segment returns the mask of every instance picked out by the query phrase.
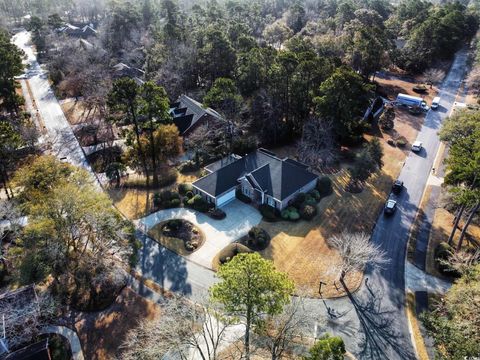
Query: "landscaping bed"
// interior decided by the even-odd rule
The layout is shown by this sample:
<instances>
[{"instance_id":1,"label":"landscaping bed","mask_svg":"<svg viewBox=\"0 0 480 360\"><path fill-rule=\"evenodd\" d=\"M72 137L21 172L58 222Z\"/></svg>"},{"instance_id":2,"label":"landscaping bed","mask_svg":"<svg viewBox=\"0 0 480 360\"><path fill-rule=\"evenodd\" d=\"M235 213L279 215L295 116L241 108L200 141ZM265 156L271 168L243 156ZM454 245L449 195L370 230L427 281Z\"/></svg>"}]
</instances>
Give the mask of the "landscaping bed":
<instances>
[{"instance_id":1,"label":"landscaping bed","mask_svg":"<svg viewBox=\"0 0 480 360\"><path fill-rule=\"evenodd\" d=\"M200 229L190 222L182 219L174 219L162 222L161 222L152 227L147 234L166 247L179 254L180 255L188 255L199 249L205 241L205 237Z\"/></svg>"}]
</instances>

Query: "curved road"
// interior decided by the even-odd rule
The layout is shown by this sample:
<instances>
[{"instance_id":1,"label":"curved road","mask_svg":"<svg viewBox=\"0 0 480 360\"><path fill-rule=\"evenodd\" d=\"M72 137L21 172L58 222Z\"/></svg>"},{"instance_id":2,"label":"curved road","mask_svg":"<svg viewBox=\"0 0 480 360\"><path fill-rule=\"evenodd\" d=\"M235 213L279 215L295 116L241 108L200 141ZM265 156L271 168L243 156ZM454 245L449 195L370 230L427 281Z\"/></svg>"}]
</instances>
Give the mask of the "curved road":
<instances>
[{"instance_id":1,"label":"curved road","mask_svg":"<svg viewBox=\"0 0 480 360\"><path fill-rule=\"evenodd\" d=\"M372 241L382 246L391 262L382 269L366 268L367 284L354 294L342 299L332 300L311 299L307 301L308 310L312 315L311 329L315 329L319 335L324 331L340 335L344 338L348 350L361 359L414 359L415 355L405 311L405 264L407 240L434 160L440 144L437 132L452 106L465 74L467 54L464 50L456 54L452 67L442 85L440 95L441 101L439 110L428 113L417 138L424 143L424 150L419 154L411 153L407 158L399 178L404 181L405 189L397 199L398 207L396 214L390 218L380 215L372 235ZM165 288L192 298L200 298L215 281L214 273L210 270L191 262L161 246L138 231L138 237L143 243L138 271L145 277L153 280ZM42 70L39 66L29 43L29 34L23 31L14 37L14 42L27 53L28 61L34 70L29 80L33 94L48 132L60 157L66 156L68 161L91 170L76 139L67 122Z\"/></svg>"}]
</instances>

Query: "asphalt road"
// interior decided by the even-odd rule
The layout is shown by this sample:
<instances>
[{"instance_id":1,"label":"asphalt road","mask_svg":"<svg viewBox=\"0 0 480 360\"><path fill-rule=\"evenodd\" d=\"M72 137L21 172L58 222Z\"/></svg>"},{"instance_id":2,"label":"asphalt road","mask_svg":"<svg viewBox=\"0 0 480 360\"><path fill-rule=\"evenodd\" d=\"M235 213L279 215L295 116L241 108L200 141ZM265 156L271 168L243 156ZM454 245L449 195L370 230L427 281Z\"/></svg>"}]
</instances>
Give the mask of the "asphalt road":
<instances>
[{"instance_id":1,"label":"asphalt road","mask_svg":"<svg viewBox=\"0 0 480 360\"><path fill-rule=\"evenodd\" d=\"M381 214L372 235L372 241L380 245L391 261L381 269L367 267L366 272L368 283L355 293L342 299L325 301L316 299L308 300L306 305L312 320L310 331L319 335L324 331L340 335L344 338L348 350L360 359L414 359L415 357L405 310L405 262L407 240L435 157L440 143L437 134L438 129L453 105L455 97L464 77L467 56L465 51L460 51L456 56L452 67L442 85L440 95L441 99L440 108L427 114L417 139L423 142L424 150L418 154L411 153L407 158L399 178L404 181L405 189L397 199L398 207L396 214L388 219ZM138 232L138 237L143 243L138 270L146 277L150 278L167 289L181 293L192 298L203 296L210 285L215 282L214 273L162 247L150 238ZM46 75L40 67L29 44L29 33L22 32L14 36L14 43L24 50L27 55L30 66L30 85L56 154L61 158L66 157L67 161L92 171L48 83Z\"/></svg>"}]
</instances>

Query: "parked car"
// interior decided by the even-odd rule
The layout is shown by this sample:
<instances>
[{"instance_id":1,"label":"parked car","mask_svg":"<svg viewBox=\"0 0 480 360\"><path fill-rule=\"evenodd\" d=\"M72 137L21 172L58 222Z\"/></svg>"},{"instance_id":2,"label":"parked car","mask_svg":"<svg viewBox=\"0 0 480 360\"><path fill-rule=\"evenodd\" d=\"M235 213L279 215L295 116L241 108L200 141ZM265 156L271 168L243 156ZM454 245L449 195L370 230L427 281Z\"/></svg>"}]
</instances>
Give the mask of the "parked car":
<instances>
[{"instance_id":1,"label":"parked car","mask_svg":"<svg viewBox=\"0 0 480 360\"><path fill-rule=\"evenodd\" d=\"M439 106L440 101L440 97L435 97L432 101L431 105L431 109L437 109Z\"/></svg>"},{"instance_id":2,"label":"parked car","mask_svg":"<svg viewBox=\"0 0 480 360\"><path fill-rule=\"evenodd\" d=\"M411 149L413 152L417 152L417 153L421 151L423 147L423 143L420 141L415 141L412 145Z\"/></svg>"},{"instance_id":3,"label":"parked car","mask_svg":"<svg viewBox=\"0 0 480 360\"><path fill-rule=\"evenodd\" d=\"M397 180L396 180L392 186L392 192L397 195L401 193L403 189L403 181Z\"/></svg>"},{"instance_id":4,"label":"parked car","mask_svg":"<svg viewBox=\"0 0 480 360\"><path fill-rule=\"evenodd\" d=\"M397 207L397 203L395 200L391 199L388 199L386 203L384 209L384 214L387 215L391 215L395 212Z\"/></svg>"}]
</instances>

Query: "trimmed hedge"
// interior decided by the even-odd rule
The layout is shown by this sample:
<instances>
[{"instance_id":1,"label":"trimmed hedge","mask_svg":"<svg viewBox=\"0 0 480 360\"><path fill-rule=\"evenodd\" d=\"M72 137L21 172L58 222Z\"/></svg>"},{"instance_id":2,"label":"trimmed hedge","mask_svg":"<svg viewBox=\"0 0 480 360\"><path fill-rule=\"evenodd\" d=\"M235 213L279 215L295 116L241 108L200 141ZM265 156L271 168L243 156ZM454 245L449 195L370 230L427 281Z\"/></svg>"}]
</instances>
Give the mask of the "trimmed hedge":
<instances>
[{"instance_id":1,"label":"trimmed hedge","mask_svg":"<svg viewBox=\"0 0 480 360\"><path fill-rule=\"evenodd\" d=\"M317 209L316 206L307 204L304 204L300 210L300 216L305 220L310 220L314 218L317 213Z\"/></svg>"},{"instance_id":2,"label":"trimmed hedge","mask_svg":"<svg viewBox=\"0 0 480 360\"><path fill-rule=\"evenodd\" d=\"M222 210L217 208L217 209L212 208L212 209L209 210L207 214L213 219L217 220L221 220L225 218L226 218L226 213Z\"/></svg>"},{"instance_id":3,"label":"trimmed hedge","mask_svg":"<svg viewBox=\"0 0 480 360\"><path fill-rule=\"evenodd\" d=\"M251 198L250 198L242 193L241 190L237 189L236 192L236 198L243 202L247 204L250 204L252 202Z\"/></svg>"},{"instance_id":4,"label":"trimmed hedge","mask_svg":"<svg viewBox=\"0 0 480 360\"><path fill-rule=\"evenodd\" d=\"M317 203L320 202L321 198L320 192L316 189L311 190L308 194L308 195L314 199Z\"/></svg>"},{"instance_id":5,"label":"trimmed hedge","mask_svg":"<svg viewBox=\"0 0 480 360\"><path fill-rule=\"evenodd\" d=\"M252 227L248 233L248 238L246 242L247 242L248 247L254 250L260 251L265 249L269 245L270 241L270 236L266 230L262 228L254 226L255 227Z\"/></svg>"},{"instance_id":6,"label":"trimmed hedge","mask_svg":"<svg viewBox=\"0 0 480 360\"><path fill-rule=\"evenodd\" d=\"M153 197L153 203L155 207L160 208L170 208L179 207L181 203L180 195L176 192L175 191L165 190L166 191L162 191L159 193L155 193Z\"/></svg>"},{"instance_id":7,"label":"trimmed hedge","mask_svg":"<svg viewBox=\"0 0 480 360\"><path fill-rule=\"evenodd\" d=\"M292 221L296 221L300 219L300 215L298 211L295 207L291 206L290 206L283 210L282 209L281 215L282 219Z\"/></svg>"},{"instance_id":8,"label":"trimmed hedge","mask_svg":"<svg viewBox=\"0 0 480 360\"><path fill-rule=\"evenodd\" d=\"M188 183L182 183L178 185L178 190L179 194L184 195L186 195L187 192L191 192L193 191L193 187L192 184Z\"/></svg>"},{"instance_id":9,"label":"trimmed hedge","mask_svg":"<svg viewBox=\"0 0 480 360\"><path fill-rule=\"evenodd\" d=\"M237 254L244 253L250 253L254 252L247 247L247 246L237 243L233 243L228 245L223 249L221 250L219 256L219 260L220 264L224 264L228 262L234 258Z\"/></svg>"},{"instance_id":10,"label":"trimmed hedge","mask_svg":"<svg viewBox=\"0 0 480 360\"><path fill-rule=\"evenodd\" d=\"M319 178L317 182L316 188L318 191L321 197L325 197L329 195L333 192L332 182L330 178L326 176L322 176L324 177Z\"/></svg>"},{"instance_id":11,"label":"trimmed hedge","mask_svg":"<svg viewBox=\"0 0 480 360\"><path fill-rule=\"evenodd\" d=\"M264 204L263 204L259 206L259 210L262 215L266 221L272 222L277 221L276 209L268 205Z\"/></svg>"},{"instance_id":12,"label":"trimmed hedge","mask_svg":"<svg viewBox=\"0 0 480 360\"><path fill-rule=\"evenodd\" d=\"M201 195L198 194L189 199L186 201L185 205L191 208L200 212L207 212L211 206L207 201L202 198Z\"/></svg>"},{"instance_id":13,"label":"trimmed hedge","mask_svg":"<svg viewBox=\"0 0 480 360\"><path fill-rule=\"evenodd\" d=\"M193 172L199 170L199 166L193 161L191 160L189 160L184 162L178 166L178 170L180 173L184 173Z\"/></svg>"}]
</instances>

